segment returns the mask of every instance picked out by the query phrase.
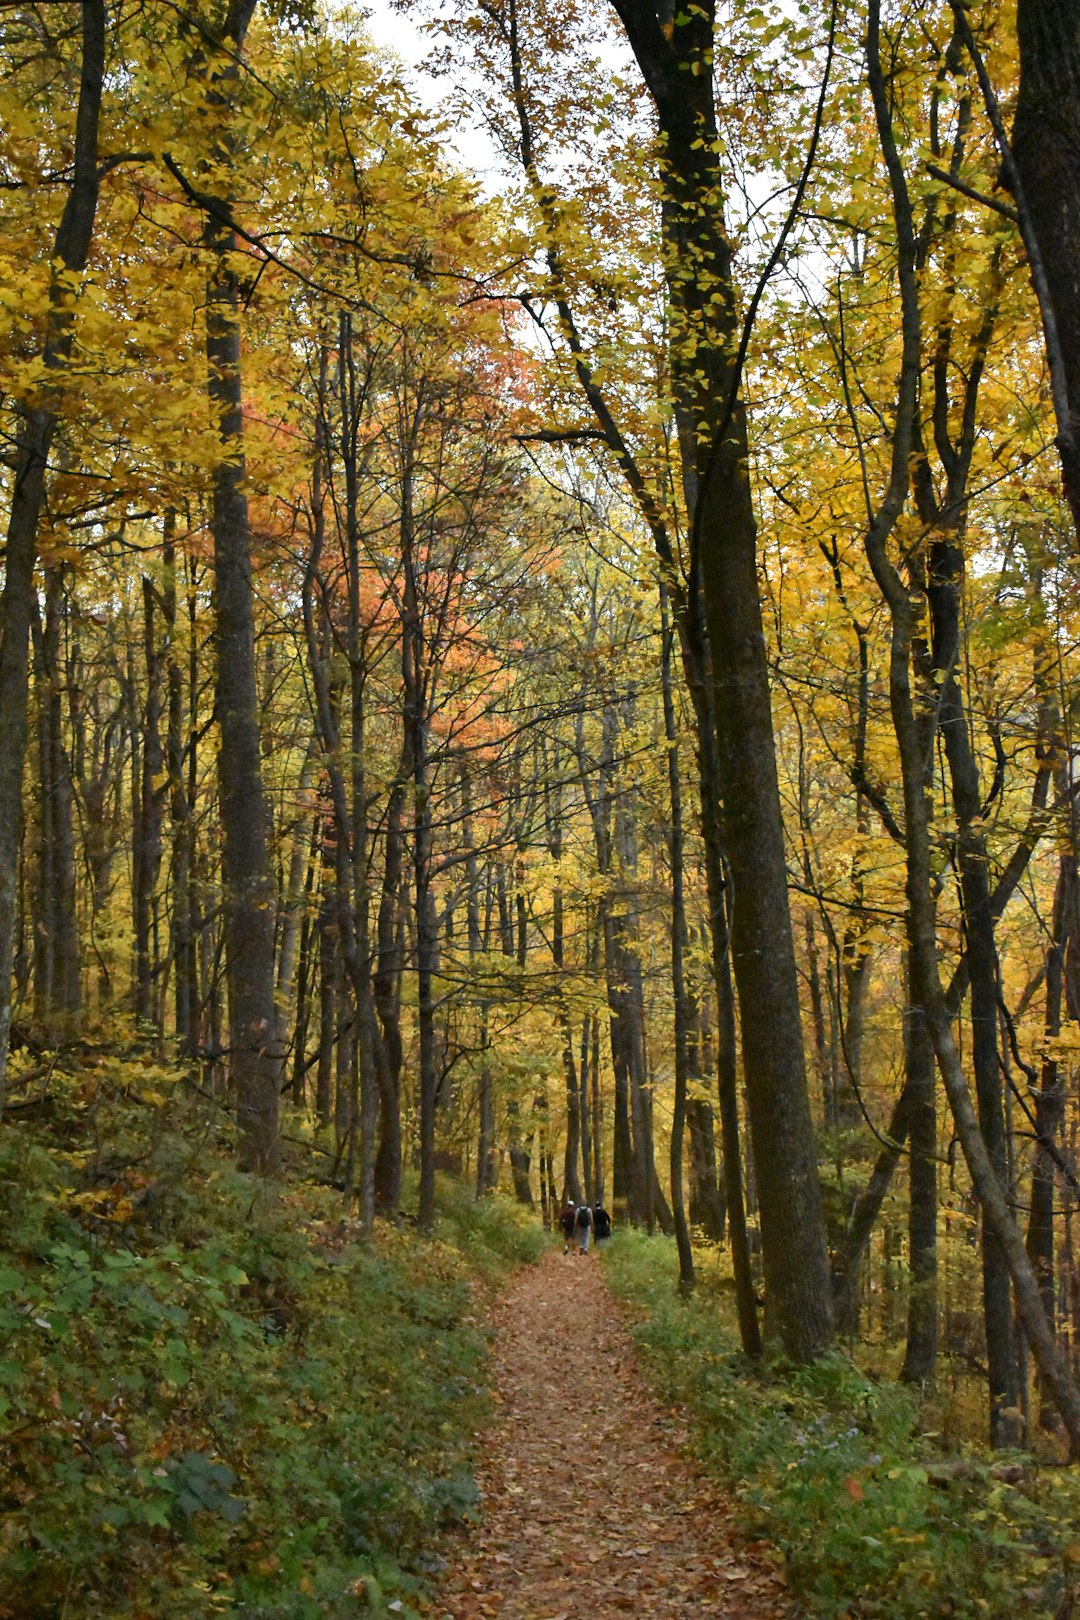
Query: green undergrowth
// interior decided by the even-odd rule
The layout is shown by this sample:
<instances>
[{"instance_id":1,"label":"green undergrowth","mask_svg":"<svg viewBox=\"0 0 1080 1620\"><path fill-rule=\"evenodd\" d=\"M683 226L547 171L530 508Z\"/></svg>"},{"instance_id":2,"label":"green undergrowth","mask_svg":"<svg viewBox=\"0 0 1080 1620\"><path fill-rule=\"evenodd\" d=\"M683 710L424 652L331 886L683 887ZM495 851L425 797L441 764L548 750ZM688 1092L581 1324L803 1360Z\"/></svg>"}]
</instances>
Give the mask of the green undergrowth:
<instances>
[{"instance_id":1,"label":"green undergrowth","mask_svg":"<svg viewBox=\"0 0 1080 1620\"><path fill-rule=\"evenodd\" d=\"M47 1128L17 1121L0 1127L0 1612L4 1620L186 1620L217 1614L272 1620L415 1613L430 1575L437 1532L472 1516L476 1503L470 1444L484 1412L484 1344L477 1289L539 1250L542 1232L501 1200L476 1208L466 1190L444 1182L437 1234L428 1240L409 1224L381 1227L371 1247L343 1214L340 1194L294 1173L270 1189L236 1172L213 1122L169 1101L168 1077L107 1064L61 1097Z\"/></svg>"},{"instance_id":2,"label":"green undergrowth","mask_svg":"<svg viewBox=\"0 0 1080 1620\"><path fill-rule=\"evenodd\" d=\"M775 1361L753 1370L739 1352L729 1289L709 1277L690 1300L678 1297L672 1284L678 1269L671 1241L624 1232L604 1257L613 1290L631 1306L646 1367L665 1397L687 1410L702 1464L732 1492L744 1534L773 1542L785 1555L790 1586L811 1615L836 1620L906 1620L1058 1613L1077 1573L1080 1473L1076 1468L1033 1469L1022 1459L941 1453L939 1437L922 1432L910 1393L894 1383L872 1381L839 1355L801 1370Z\"/></svg>"}]
</instances>

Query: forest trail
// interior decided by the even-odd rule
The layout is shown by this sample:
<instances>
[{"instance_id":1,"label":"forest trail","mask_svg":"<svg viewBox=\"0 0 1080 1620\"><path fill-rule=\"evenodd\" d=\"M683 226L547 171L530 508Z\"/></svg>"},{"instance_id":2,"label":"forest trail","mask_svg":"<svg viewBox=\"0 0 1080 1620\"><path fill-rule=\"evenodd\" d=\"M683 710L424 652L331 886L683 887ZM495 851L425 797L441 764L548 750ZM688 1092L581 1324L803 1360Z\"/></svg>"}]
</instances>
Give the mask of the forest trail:
<instances>
[{"instance_id":1,"label":"forest trail","mask_svg":"<svg viewBox=\"0 0 1080 1620\"><path fill-rule=\"evenodd\" d=\"M628 1613L663 1620L705 1615L740 1620L791 1620L796 1612L778 1572L779 1556L765 1545L740 1543L732 1533L730 1507L678 1449L682 1426L653 1401L637 1372L633 1343L594 1256L562 1255L561 1247L513 1278L495 1309L492 1371L497 1416L483 1439L478 1479L484 1494L484 1521L469 1537L443 1582L435 1614L468 1620L624 1620Z\"/></svg>"}]
</instances>

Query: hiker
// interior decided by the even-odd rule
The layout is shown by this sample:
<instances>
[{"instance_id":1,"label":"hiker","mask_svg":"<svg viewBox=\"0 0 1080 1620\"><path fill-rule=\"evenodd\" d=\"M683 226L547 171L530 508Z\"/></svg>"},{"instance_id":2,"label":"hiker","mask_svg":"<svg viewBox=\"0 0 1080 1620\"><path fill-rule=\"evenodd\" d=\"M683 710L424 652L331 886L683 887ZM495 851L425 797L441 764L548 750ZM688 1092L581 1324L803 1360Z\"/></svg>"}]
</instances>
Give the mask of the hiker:
<instances>
[{"instance_id":1,"label":"hiker","mask_svg":"<svg viewBox=\"0 0 1080 1620\"><path fill-rule=\"evenodd\" d=\"M564 1255L568 1254L570 1245L574 1237L575 1224L577 1211L573 1200L568 1197L565 1202L560 1218L560 1222L564 1235Z\"/></svg>"},{"instance_id":2,"label":"hiker","mask_svg":"<svg viewBox=\"0 0 1080 1620\"><path fill-rule=\"evenodd\" d=\"M576 1212L574 1229L580 1251L583 1255L588 1253L590 1237L593 1223L592 1212L587 1204L582 1203L578 1208Z\"/></svg>"},{"instance_id":3,"label":"hiker","mask_svg":"<svg viewBox=\"0 0 1080 1620\"><path fill-rule=\"evenodd\" d=\"M598 1199L593 1209L593 1228L597 1245L605 1244L611 1238L612 1226L610 1214L603 1205L602 1201Z\"/></svg>"}]
</instances>

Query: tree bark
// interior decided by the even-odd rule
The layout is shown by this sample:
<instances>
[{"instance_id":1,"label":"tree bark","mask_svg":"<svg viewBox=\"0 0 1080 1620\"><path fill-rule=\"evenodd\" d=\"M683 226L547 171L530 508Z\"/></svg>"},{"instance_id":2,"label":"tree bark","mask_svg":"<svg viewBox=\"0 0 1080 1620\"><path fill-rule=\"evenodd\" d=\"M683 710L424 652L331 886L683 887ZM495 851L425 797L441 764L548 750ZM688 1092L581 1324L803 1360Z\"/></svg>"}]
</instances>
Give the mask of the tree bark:
<instances>
[{"instance_id":1,"label":"tree bark","mask_svg":"<svg viewBox=\"0 0 1080 1620\"><path fill-rule=\"evenodd\" d=\"M734 365L740 330L724 216L712 79L715 22L707 8L677 12L669 25L651 0L612 0L654 101L663 138L660 173L665 261L671 324L670 352L686 502L692 537L690 596L700 581L710 646L717 777L723 804L723 837L731 884L731 958L739 1000L747 1102L761 1216L767 1323L796 1360L812 1359L832 1342L831 1306L823 1213L807 1084L763 624L757 574L757 535L748 473L746 423Z\"/></svg>"},{"instance_id":2,"label":"tree bark","mask_svg":"<svg viewBox=\"0 0 1080 1620\"><path fill-rule=\"evenodd\" d=\"M60 420L62 380L73 346L77 307L67 279L70 272L81 273L87 265L99 195L98 138L105 68L106 7L103 0L83 0L80 87L75 123L72 181L53 245L53 272L42 352L46 376L36 403L18 407L10 506L6 540L4 588L0 600L0 1117L4 1108L12 1007L11 986L18 881L22 780L27 740L30 632L36 604L34 577L49 458Z\"/></svg>"},{"instance_id":3,"label":"tree bark","mask_svg":"<svg viewBox=\"0 0 1080 1620\"><path fill-rule=\"evenodd\" d=\"M910 1281L905 1358L901 1374L903 1381L923 1385L933 1377L936 1365L938 1320L937 1283L937 1229L938 1207L937 1170L936 1072L933 1048L922 1007L910 1000L904 1015L905 1072L908 1107L909 1187L909 1263Z\"/></svg>"},{"instance_id":4,"label":"tree bark","mask_svg":"<svg viewBox=\"0 0 1080 1620\"><path fill-rule=\"evenodd\" d=\"M1058 350L1050 356L1052 370L1059 359L1065 401L1058 405L1057 446L1061 460L1064 489L1080 537L1080 146L1080 35L1072 7L1057 0L1018 0L1017 27L1020 51L1020 77L1011 150L1020 184L1017 200L1024 226L1034 234L1046 290L1037 285L1041 300L1046 296L1053 318L1046 342ZM1010 178L1006 161L1006 184Z\"/></svg>"},{"instance_id":5,"label":"tree bark","mask_svg":"<svg viewBox=\"0 0 1080 1620\"><path fill-rule=\"evenodd\" d=\"M375 1194L378 1207L396 1212L400 1204L402 1170L401 1081L403 1054L400 1003L401 953L399 939L404 849L403 826L406 763L403 757L390 791L384 817L383 856L383 876L376 922L376 959L373 980L374 1001L380 1027L382 1062L379 1068L379 1117L375 1172Z\"/></svg>"},{"instance_id":6,"label":"tree bark","mask_svg":"<svg viewBox=\"0 0 1080 1620\"><path fill-rule=\"evenodd\" d=\"M168 781L161 733L163 669L166 653L165 639L157 633L158 594L152 578L142 577L144 674L146 682L142 729L142 765L137 824L133 832L133 900L135 947L135 1018L142 1023L153 1020L155 1010L155 965L152 948L153 906L162 857L162 837ZM176 526L173 512L166 513L166 547L171 547L171 530Z\"/></svg>"},{"instance_id":7,"label":"tree bark","mask_svg":"<svg viewBox=\"0 0 1080 1620\"><path fill-rule=\"evenodd\" d=\"M238 241L230 224L231 199L225 197L207 211L203 242L211 258L207 281L206 346L209 404L219 432L220 454L214 467L211 518L214 559L214 644L217 671L216 710L219 734L218 770L222 844L226 975L229 1009L229 1077L236 1104L241 1168L269 1175L276 1169L279 1155L279 1107L283 1062L274 995L274 880L268 851L269 815L262 777L252 577L252 540L246 487L241 358L241 293L235 262ZM216 113L220 131L215 154L222 175L230 172L237 137L229 125L241 54L257 0L234 0L219 43L201 67L207 105Z\"/></svg>"},{"instance_id":8,"label":"tree bark","mask_svg":"<svg viewBox=\"0 0 1080 1620\"><path fill-rule=\"evenodd\" d=\"M38 825L38 879L35 911L34 986L35 1016L51 1045L71 1035L81 1004L80 963L74 830L74 794L63 723L63 622L65 614L64 566L55 564L46 570L43 614L35 616L37 720L40 789Z\"/></svg>"},{"instance_id":9,"label":"tree bark","mask_svg":"<svg viewBox=\"0 0 1080 1620\"><path fill-rule=\"evenodd\" d=\"M903 508L908 491L921 357L921 325L916 266L916 247L908 189L893 135L891 108L880 57L880 0L870 0L867 46L868 75L878 129L893 196L898 245L898 275L902 304L902 351L889 483L866 534L867 559L889 610L891 625L889 680L890 709L901 763L907 856L906 889L913 1000L923 1008L960 1143L985 1220L1000 1246L1013 1281L1018 1312L1032 1353L1061 1413L1074 1455L1080 1456L1080 1398L1043 1311L1038 1283L983 1136L954 1039L948 1004L940 979L931 873L930 819L926 792L923 735L912 691L911 666L915 636L914 610L909 589L888 557L886 543Z\"/></svg>"},{"instance_id":10,"label":"tree bark","mask_svg":"<svg viewBox=\"0 0 1080 1620\"><path fill-rule=\"evenodd\" d=\"M691 1034L693 1011L686 980L685 954L689 941L685 905L685 869L682 792L679 770L678 739L672 685L673 631L671 627L666 587L660 583L661 626L661 681L668 774L669 817L668 842L671 889L671 964L674 1006L675 1084L670 1154L671 1203L679 1262L679 1288L688 1293L695 1285L694 1262L683 1192L683 1160L690 1074Z\"/></svg>"}]
</instances>

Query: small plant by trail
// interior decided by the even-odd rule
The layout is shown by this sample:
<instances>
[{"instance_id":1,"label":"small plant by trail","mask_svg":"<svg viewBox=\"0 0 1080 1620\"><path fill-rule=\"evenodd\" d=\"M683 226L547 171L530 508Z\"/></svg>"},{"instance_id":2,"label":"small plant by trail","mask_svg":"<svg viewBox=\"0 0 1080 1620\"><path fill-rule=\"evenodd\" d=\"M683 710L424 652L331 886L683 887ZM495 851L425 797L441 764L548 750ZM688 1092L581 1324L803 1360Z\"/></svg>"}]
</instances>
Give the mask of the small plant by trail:
<instances>
[{"instance_id":1,"label":"small plant by trail","mask_svg":"<svg viewBox=\"0 0 1080 1620\"><path fill-rule=\"evenodd\" d=\"M212 1141L219 1117L200 1113L175 1073L118 1058L56 1081L56 1105L48 1128L7 1127L0 1140L0 1615L5 1619L189 1620L193 1615L238 1614L249 1620L337 1620L360 1612L412 1614L426 1585L435 1534L476 1510L470 1444L485 1407L484 1347L474 1286L536 1252L541 1230L495 1200L476 1211L464 1191L445 1183L437 1235L423 1239L411 1225L379 1227L374 1244L363 1244L337 1193L296 1175L271 1196Z\"/></svg>"},{"instance_id":2,"label":"small plant by trail","mask_svg":"<svg viewBox=\"0 0 1080 1620\"><path fill-rule=\"evenodd\" d=\"M753 1369L741 1356L728 1302L731 1290L703 1285L692 1299L679 1298L673 1289L674 1259L669 1241L626 1231L605 1257L606 1276L637 1317L635 1332L651 1375L665 1396L684 1406L692 1423L695 1449L710 1472L731 1489L746 1533L770 1539L784 1551L791 1586L811 1614L824 1620L914 1620L1005 1615L1017 1610L1053 1618L1069 1604L1079 1562L1080 1478L1075 1468L1032 1468L1030 1459L993 1457L974 1447L952 1455L940 1448L938 1436L921 1431L914 1397L895 1382L871 1379L840 1355L798 1369L778 1360Z\"/></svg>"}]
</instances>

